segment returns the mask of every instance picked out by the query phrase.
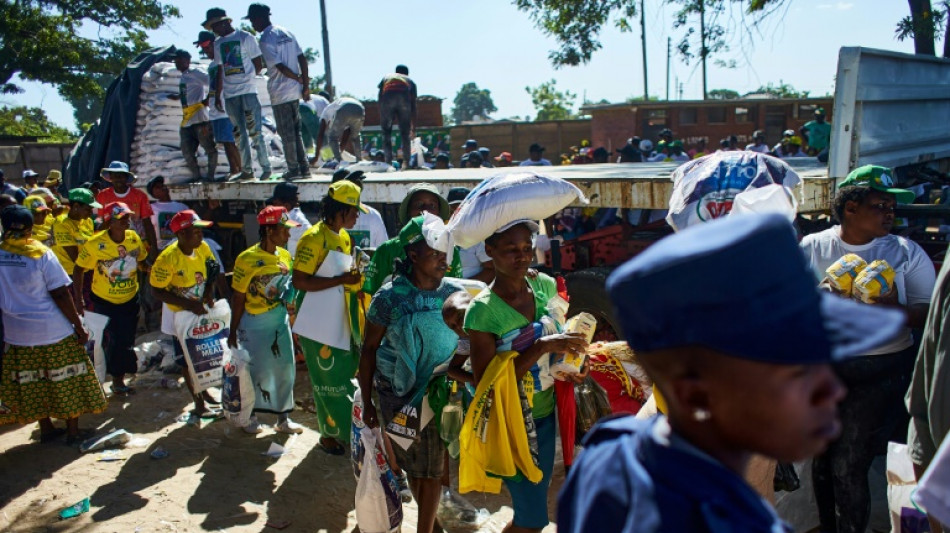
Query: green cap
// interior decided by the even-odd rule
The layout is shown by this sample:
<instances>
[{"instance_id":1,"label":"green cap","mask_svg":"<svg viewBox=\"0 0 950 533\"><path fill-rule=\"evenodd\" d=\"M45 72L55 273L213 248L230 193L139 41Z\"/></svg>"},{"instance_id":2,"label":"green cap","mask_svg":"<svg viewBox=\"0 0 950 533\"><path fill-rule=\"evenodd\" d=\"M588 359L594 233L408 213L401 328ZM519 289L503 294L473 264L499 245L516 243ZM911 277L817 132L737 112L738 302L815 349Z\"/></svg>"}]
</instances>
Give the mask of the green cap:
<instances>
[{"instance_id":1,"label":"green cap","mask_svg":"<svg viewBox=\"0 0 950 533\"><path fill-rule=\"evenodd\" d=\"M68 194L69 202L75 202L87 205L95 209L99 209L103 206L96 202L95 196L91 190L84 188L77 188L69 190Z\"/></svg>"},{"instance_id":2,"label":"green cap","mask_svg":"<svg viewBox=\"0 0 950 533\"><path fill-rule=\"evenodd\" d=\"M406 246L424 239L422 231L424 216L420 215L409 220L409 222L399 231L399 239L402 246Z\"/></svg>"},{"instance_id":3,"label":"green cap","mask_svg":"<svg viewBox=\"0 0 950 533\"><path fill-rule=\"evenodd\" d=\"M894 187L895 182L890 168L874 165L865 165L850 172L846 178L837 185L839 189L850 186L859 187L868 187L875 190L895 195L898 203L911 203L916 199L916 194L909 190Z\"/></svg>"}]
</instances>

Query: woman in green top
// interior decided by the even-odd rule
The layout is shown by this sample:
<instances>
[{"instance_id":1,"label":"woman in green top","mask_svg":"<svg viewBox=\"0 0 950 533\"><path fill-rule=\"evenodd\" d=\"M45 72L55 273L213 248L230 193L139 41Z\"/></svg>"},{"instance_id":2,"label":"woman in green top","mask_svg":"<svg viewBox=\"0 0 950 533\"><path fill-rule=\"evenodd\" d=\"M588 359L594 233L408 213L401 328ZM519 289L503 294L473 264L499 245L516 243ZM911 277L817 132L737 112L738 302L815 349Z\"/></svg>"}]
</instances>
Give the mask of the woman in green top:
<instances>
[{"instance_id":1,"label":"woman in green top","mask_svg":"<svg viewBox=\"0 0 950 533\"><path fill-rule=\"evenodd\" d=\"M302 433L303 427L289 420L289 414L294 408L293 390L296 373L290 324L285 301L291 291L290 284L292 259L285 247L290 235L290 228L298 227L299 223L289 220L287 210L282 207L270 206L259 212L260 242L240 254L235 261L232 285L230 334L227 343L234 349L240 344L250 355L249 371L255 391L254 413L272 413L278 416L276 431L284 433ZM253 434L262 432L255 415L243 431Z\"/></svg>"},{"instance_id":2,"label":"woman in green top","mask_svg":"<svg viewBox=\"0 0 950 533\"><path fill-rule=\"evenodd\" d=\"M557 294L555 280L541 273L536 278L526 275L534 258L533 237L538 230L537 223L525 220L504 226L485 241L486 253L493 259L495 278L489 289L478 294L471 303L464 320L464 329L470 335L472 369L477 384L496 353L502 337L509 338L511 333L530 327L547 314L546 303ZM555 439L555 394L550 369L550 353L583 352L586 348L586 341L581 334L564 333L541 336L522 349L510 348L520 353L513 360L516 378L520 379L530 371L534 382L532 415L536 432L538 465L543 473L542 482L535 484L520 476L516 479L506 479L505 483L512 497L514 518L504 531L513 533L539 531L548 524L547 495L554 463Z\"/></svg>"}]
</instances>

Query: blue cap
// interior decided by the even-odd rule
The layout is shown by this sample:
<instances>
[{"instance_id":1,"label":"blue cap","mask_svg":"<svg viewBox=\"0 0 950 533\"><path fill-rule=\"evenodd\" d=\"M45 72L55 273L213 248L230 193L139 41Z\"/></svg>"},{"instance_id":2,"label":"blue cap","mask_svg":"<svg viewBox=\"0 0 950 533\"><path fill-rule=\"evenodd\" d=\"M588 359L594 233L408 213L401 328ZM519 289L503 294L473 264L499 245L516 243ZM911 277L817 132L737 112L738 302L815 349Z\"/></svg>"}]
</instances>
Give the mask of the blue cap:
<instances>
[{"instance_id":1,"label":"blue cap","mask_svg":"<svg viewBox=\"0 0 950 533\"><path fill-rule=\"evenodd\" d=\"M666 237L617 269L607 280L607 289L629 345L634 351L651 351L690 346L702 346L730 356L762 362L787 365L825 363L866 353L892 339L905 323L901 312L862 304L819 290L788 220L778 214L725 217Z\"/></svg>"}]
</instances>

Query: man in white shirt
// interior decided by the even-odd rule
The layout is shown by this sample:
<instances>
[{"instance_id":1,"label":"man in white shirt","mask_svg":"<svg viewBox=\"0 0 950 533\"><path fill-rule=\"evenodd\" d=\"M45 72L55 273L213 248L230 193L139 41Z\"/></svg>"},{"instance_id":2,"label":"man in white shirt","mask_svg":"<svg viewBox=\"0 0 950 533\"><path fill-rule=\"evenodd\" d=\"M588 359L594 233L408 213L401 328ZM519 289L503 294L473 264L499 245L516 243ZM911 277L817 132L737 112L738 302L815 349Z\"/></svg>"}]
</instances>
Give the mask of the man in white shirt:
<instances>
[{"instance_id":1,"label":"man in white shirt","mask_svg":"<svg viewBox=\"0 0 950 533\"><path fill-rule=\"evenodd\" d=\"M174 61L176 68L181 74L179 86L179 94L170 97L180 100L183 112L183 117L180 129L180 147L187 167L191 173L192 181L198 181L202 178L196 156L199 144L204 150L208 159L208 166L206 176L206 181L213 181L217 163L218 154L213 135L207 105L209 86L209 78L206 73L191 68L191 54L185 50L179 48L176 52Z\"/></svg>"},{"instance_id":2,"label":"man in white shirt","mask_svg":"<svg viewBox=\"0 0 950 533\"><path fill-rule=\"evenodd\" d=\"M354 156L359 160L361 152L361 145L360 134L365 118L365 110L361 102L353 98L344 97L336 100L326 107L321 116L320 125L317 138L317 151L318 157L323 146L328 143L336 161L342 161L342 150L346 147L350 147Z\"/></svg>"},{"instance_id":3,"label":"man in white shirt","mask_svg":"<svg viewBox=\"0 0 950 533\"><path fill-rule=\"evenodd\" d=\"M270 18L270 8L263 4L256 3L250 5L245 19L249 20L253 28L260 34L259 45L268 69L268 80L267 85L278 133L281 139L288 170L282 177L286 180L310 177L309 164L303 142L298 100L310 100L308 68L307 60L295 36L285 28L272 24Z\"/></svg>"},{"instance_id":4,"label":"man in white shirt","mask_svg":"<svg viewBox=\"0 0 950 533\"><path fill-rule=\"evenodd\" d=\"M296 255L296 251L297 245L304 232L311 228L312 224L303 213L299 206L299 196L297 184L289 183L280 183L275 186L271 198L265 201L269 205L280 207L284 207L288 212L288 218L292 221L297 222L300 226L289 228L290 236L287 245L287 249L293 257Z\"/></svg>"},{"instance_id":5,"label":"man in white shirt","mask_svg":"<svg viewBox=\"0 0 950 533\"><path fill-rule=\"evenodd\" d=\"M551 162L543 157L544 147L537 143L533 143L529 148L529 159L521 162L519 166L552 166Z\"/></svg>"},{"instance_id":6,"label":"man in white shirt","mask_svg":"<svg viewBox=\"0 0 950 533\"><path fill-rule=\"evenodd\" d=\"M219 82L216 86L221 87L225 97L222 104L222 95L216 92L214 105L220 110L226 110L234 126L239 148L242 158L242 172L236 179L240 181L253 180L251 153L252 141L262 170L261 181L270 177L271 169L267 150L261 130L262 122L261 106L257 93L254 79L263 69L262 54L257 42L251 34L242 30L235 30L231 24L232 19L220 8L208 9L204 27L214 32L219 37L215 40L213 64L219 65L218 74Z\"/></svg>"},{"instance_id":7,"label":"man in white shirt","mask_svg":"<svg viewBox=\"0 0 950 533\"><path fill-rule=\"evenodd\" d=\"M762 130L756 130L753 134L753 143L748 144L745 148L745 150L768 154L770 152L770 148L766 141L765 132Z\"/></svg>"},{"instance_id":8,"label":"man in white shirt","mask_svg":"<svg viewBox=\"0 0 950 533\"><path fill-rule=\"evenodd\" d=\"M209 87L207 107L215 142L223 146L229 166L228 177L238 175L241 171L241 155L236 145L233 130L233 126L226 112L214 105L218 93L223 94L219 87L221 80L218 74L220 66L213 63L208 66ZM194 42L204 55L213 61L215 56L214 49L215 34L209 31L201 31L198 36L198 40Z\"/></svg>"}]
</instances>

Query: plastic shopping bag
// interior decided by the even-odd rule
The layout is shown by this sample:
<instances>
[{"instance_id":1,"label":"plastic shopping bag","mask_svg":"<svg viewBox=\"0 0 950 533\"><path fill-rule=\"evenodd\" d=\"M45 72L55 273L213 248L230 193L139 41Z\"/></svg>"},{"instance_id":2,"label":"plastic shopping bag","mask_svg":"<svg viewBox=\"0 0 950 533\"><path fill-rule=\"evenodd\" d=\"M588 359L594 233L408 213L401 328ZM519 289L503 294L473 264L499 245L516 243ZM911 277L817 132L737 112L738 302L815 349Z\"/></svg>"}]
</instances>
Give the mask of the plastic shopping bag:
<instances>
[{"instance_id":1,"label":"plastic shopping bag","mask_svg":"<svg viewBox=\"0 0 950 533\"><path fill-rule=\"evenodd\" d=\"M229 328L231 312L227 301L222 299L217 301L206 315L196 315L188 311L175 312L175 331L182 345L186 362L193 378L194 392L198 393L210 387L220 387L223 382L222 366L224 358L230 351L227 341L230 332Z\"/></svg>"},{"instance_id":2,"label":"plastic shopping bag","mask_svg":"<svg viewBox=\"0 0 950 533\"><path fill-rule=\"evenodd\" d=\"M244 348L232 349L223 359L223 370L222 407L225 417L233 424L238 427L244 427L249 424L252 416L255 402L255 392L249 370L250 355Z\"/></svg>"},{"instance_id":3,"label":"plastic shopping bag","mask_svg":"<svg viewBox=\"0 0 950 533\"><path fill-rule=\"evenodd\" d=\"M350 440L351 446L351 460L355 478L359 480L365 453L365 449L361 435L362 431L365 427L362 417L363 405L361 391L357 384L354 394L351 421L351 436Z\"/></svg>"},{"instance_id":4,"label":"plastic shopping bag","mask_svg":"<svg viewBox=\"0 0 950 533\"><path fill-rule=\"evenodd\" d=\"M909 457L906 445L893 442L888 442L886 479L888 483L887 495L892 533L922 533L930 531L929 525L925 513L911 501L911 497L916 490L917 486L912 463Z\"/></svg>"},{"instance_id":5,"label":"plastic shopping bag","mask_svg":"<svg viewBox=\"0 0 950 533\"><path fill-rule=\"evenodd\" d=\"M103 346L103 340L104 330L110 320L107 316L89 311L85 311L82 317L83 322L87 330L89 335L86 347L91 359L93 362L96 375L100 383L104 383L106 375L106 365Z\"/></svg>"},{"instance_id":6,"label":"plastic shopping bag","mask_svg":"<svg viewBox=\"0 0 950 533\"><path fill-rule=\"evenodd\" d=\"M365 451L374 450L376 453L365 453L362 467L355 494L355 508L358 527L362 533L392 533L398 531L403 519L402 505L394 476L388 465L381 441L381 436L378 429L372 430L365 428L360 432Z\"/></svg>"}]
</instances>

